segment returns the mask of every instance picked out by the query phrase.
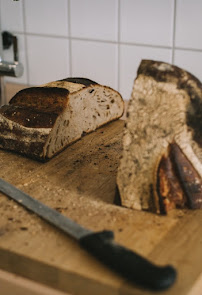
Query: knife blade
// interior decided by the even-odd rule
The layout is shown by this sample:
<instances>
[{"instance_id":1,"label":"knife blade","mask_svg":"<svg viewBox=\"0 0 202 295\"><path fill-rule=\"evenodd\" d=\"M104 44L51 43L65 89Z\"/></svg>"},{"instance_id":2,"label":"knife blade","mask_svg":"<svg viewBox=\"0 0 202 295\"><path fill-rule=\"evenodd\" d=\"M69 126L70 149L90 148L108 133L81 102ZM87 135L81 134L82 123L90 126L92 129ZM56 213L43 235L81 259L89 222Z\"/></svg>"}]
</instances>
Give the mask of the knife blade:
<instances>
[{"instance_id":1,"label":"knife blade","mask_svg":"<svg viewBox=\"0 0 202 295\"><path fill-rule=\"evenodd\" d=\"M150 262L150 261L136 253L120 245L114 241L114 235L113 231L105 230L97 233L83 227L74 221L63 215L39 201L35 199L6 181L0 178L0 191L27 209L31 211L57 228L75 239L79 242L80 246L86 250L100 261L127 280L139 286L150 289L155 291L167 289L176 281L177 273L174 267L169 265L163 266L158 266Z\"/></svg>"}]
</instances>

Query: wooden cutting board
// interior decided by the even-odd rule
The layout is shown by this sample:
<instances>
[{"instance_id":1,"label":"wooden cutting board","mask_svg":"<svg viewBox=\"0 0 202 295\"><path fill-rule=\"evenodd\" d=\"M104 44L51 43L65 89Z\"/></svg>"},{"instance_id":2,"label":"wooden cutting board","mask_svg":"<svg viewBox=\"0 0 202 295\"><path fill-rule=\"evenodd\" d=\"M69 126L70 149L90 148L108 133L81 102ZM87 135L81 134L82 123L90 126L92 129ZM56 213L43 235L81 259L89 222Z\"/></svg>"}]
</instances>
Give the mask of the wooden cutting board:
<instances>
[{"instance_id":1,"label":"wooden cutting board","mask_svg":"<svg viewBox=\"0 0 202 295\"><path fill-rule=\"evenodd\" d=\"M124 121L118 120L84 137L79 141L69 147L47 163L40 163L12 153L0 150L0 176L37 199L88 228L95 231L107 229L114 231L116 241L161 265L170 264L174 265L178 271L178 279L174 286L163 293L172 295L189 294L202 273L202 211L175 210L167 216L158 216L152 213L135 211L114 204L117 169L121 154L122 132ZM136 286L128 283L100 263L79 247L76 242L2 194L0 194L0 268L69 293L81 295L150 294L154 294L147 290L141 290Z\"/></svg>"}]
</instances>

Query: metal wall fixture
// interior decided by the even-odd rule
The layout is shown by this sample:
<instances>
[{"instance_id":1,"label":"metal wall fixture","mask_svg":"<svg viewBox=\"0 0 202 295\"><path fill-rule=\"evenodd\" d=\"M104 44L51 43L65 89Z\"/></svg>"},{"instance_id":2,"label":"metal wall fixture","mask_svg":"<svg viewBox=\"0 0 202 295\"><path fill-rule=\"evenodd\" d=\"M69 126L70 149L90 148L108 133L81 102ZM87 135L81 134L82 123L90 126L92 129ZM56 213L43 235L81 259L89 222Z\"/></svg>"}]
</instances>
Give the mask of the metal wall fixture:
<instances>
[{"instance_id":1,"label":"metal wall fixture","mask_svg":"<svg viewBox=\"0 0 202 295\"><path fill-rule=\"evenodd\" d=\"M23 65L19 62L18 47L18 41L16 36L6 31L1 34L1 29L0 31L0 105L2 105L6 103L4 87L4 76L17 77L18 77L22 76L23 72ZM3 51L4 49L8 49L11 45L13 48L13 62L4 61L3 55Z\"/></svg>"}]
</instances>

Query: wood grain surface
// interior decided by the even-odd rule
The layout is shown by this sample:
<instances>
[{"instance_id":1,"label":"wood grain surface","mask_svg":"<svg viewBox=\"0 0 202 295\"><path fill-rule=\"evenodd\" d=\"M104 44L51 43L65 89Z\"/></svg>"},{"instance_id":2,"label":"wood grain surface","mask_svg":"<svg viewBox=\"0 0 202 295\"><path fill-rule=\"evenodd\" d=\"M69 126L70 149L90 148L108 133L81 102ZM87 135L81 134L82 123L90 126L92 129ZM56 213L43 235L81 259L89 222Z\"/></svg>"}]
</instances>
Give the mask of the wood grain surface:
<instances>
[{"instance_id":1,"label":"wood grain surface","mask_svg":"<svg viewBox=\"0 0 202 295\"><path fill-rule=\"evenodd\" d=\"M178 279L174 286L162 294L189 294L200 277L202 270L202 211L174 210L167 216L158 216L151 213L132 210L114 204L117 170L122 148L122 132L124 121L120 120L107 125L88 135L69 147L50 161L46 163L40 163L13 153L0 150L0 177L10 182L37 199L88 228L95 231L107 229L114 231L117 242L143 255L159 265L170 264L174 265L178 271ZM4 270L33 280L62 291L80 295L104 295L155 294L149 291L141 289L134 285L128 283L100 263L79 247L76 242L2 194L0 194L0 268Z\"/></svg>"}]
</instances>

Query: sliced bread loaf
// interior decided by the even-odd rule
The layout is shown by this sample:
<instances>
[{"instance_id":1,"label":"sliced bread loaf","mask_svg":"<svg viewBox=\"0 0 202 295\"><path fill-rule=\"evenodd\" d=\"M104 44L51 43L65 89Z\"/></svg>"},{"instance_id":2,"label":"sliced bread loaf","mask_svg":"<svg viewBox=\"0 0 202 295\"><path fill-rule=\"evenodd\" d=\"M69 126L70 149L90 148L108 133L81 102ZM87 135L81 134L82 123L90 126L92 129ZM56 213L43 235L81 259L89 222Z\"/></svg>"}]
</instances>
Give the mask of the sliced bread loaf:
<instances>
[{"instance_id":1,"label":"sliced bread loaf","mask_svg":"<svg viewBox=\"0 0 202 295\"><path fill-rule=\"evenodd\" d=\"M169 209L178 207L183 208L187 206L191 208L202 208L202 180L201 182L202 171L202 86L199 80L189 73L175 66L162 62L147 60L143 60L140 65L137 73L128 107L123 139L123 154L118 171L117 180L121 201L124 206L140 210L154 210L159 213L166 213Z\"/></svg>"},{"instance_id":2,"label":"sliced bread loaf","mask_svg":"<svg viewBox=\"0 0 202 295\"><path fill-rule=\"evenodd\" d=\"M117 119L122 116L124 108L123 100L120 94L116 91L106 86L102 86L91 80L83 78L69 78L50 83L37 87L33 87L21 90L12 98L9 104L0 108L0 148L11 150L37 159L46 160L51 158L70 144L81 138L82 136L111 121Z\"/></svg>"}]
</instances>

